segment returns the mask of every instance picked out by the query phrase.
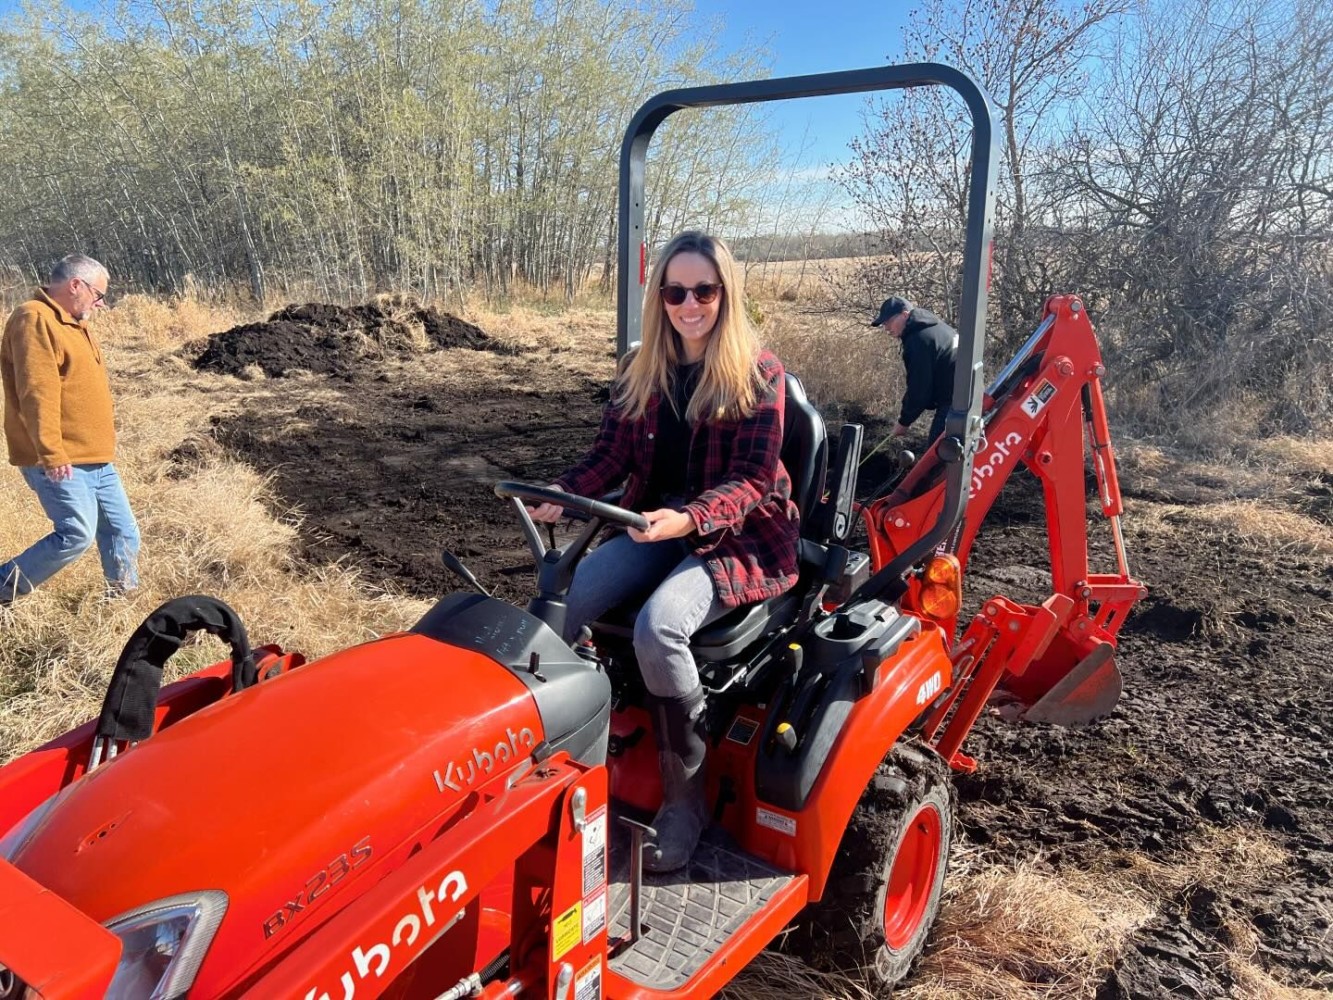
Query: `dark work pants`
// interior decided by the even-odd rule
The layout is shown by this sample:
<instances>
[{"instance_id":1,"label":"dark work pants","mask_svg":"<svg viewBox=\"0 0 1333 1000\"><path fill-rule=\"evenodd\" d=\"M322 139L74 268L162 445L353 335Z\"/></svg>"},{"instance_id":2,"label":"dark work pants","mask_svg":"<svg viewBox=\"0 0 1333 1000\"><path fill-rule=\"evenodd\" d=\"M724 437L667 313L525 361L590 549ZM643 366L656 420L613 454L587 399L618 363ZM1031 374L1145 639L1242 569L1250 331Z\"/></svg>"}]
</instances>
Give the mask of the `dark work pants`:
<instances>
[{"instance_id":1,"label":"dark work pants","mask_svg":"<svg viewBox=\"0 0 1333 1000\"><path fill-rule=\"evenodd\" d=\"M934 411L934 417L931 423L927 442L927 446L933 443L937 438L941 436L944 430L948 408L943 406Z\"/></svg>"}]
</instances>

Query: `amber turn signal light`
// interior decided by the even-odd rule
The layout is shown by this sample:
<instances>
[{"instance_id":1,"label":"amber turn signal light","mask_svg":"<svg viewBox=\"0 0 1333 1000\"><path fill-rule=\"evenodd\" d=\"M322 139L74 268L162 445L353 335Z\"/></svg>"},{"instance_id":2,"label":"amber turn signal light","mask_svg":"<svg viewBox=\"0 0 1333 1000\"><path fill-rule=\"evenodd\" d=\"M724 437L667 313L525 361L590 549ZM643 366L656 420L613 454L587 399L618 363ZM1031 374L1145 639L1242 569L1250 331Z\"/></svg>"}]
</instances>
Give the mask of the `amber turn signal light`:
<instances>
[{"instance_id":1,"label":"amber turn signal light","mask_svg":"<svg viewBox=\"0 0 1333 1000\"><path fill-rule=\"evenodd\" d=\"M950 619L957 615L961 607L961 573L958 559L953 554L938 554L931 557L923 569L923 584L920 594L920 606L923 613L936 620Z\"/></svg>"},{"instance_id":2,"label":"amber turn signal light","mask_svg":"<svg viewBox=\"0 0 1333 1000\"><path fill-rule=\"evenodd\" d=\"M926 563L924 569L924 578L927 583L942 584L952 587L959 586L961 581L960 565L956 556L946 553L942 553L932 556Z\"/></svg>"}]
</instances>

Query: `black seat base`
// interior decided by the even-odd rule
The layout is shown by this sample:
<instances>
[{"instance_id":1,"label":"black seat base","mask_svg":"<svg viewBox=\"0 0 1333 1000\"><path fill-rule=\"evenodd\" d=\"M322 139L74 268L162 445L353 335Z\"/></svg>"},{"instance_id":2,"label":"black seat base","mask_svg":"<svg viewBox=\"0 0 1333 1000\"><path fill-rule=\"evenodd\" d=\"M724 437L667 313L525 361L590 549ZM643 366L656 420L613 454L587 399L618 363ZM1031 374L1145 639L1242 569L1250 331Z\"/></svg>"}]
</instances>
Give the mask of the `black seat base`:
<instances>
[{"instance_id":1,"label":"black seat base","mask_svg":"<svg viewBox=\"0 0 1333 1000\"><path fill-rule=\"evenodd\" d=\"M717 662L734 658L762 636L795 620L800 606L800 598L795 589L777 597L733 609L694 634L689 646L696 659L706 662ZM595 638L600 635L631 639L639 607L623 605L612 610L591 626Z\"/></svg>"}]
</instances>

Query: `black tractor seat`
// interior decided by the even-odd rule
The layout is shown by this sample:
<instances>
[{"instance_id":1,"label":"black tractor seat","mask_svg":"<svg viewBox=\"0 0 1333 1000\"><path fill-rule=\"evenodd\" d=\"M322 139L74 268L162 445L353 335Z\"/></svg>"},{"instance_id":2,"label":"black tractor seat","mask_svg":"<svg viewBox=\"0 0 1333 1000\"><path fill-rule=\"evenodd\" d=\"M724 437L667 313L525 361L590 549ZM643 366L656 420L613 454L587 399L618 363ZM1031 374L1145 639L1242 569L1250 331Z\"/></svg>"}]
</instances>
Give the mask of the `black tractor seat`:
<instances>
[{"instance_id":1,"label":"black tractor seat","mask_svg":"<svg viewBox=\"0 0 1333 1000\"><path fill-rule=\"evenodd\" d=\"M692 635L690 647L697 659L708 662L719 662L733 658L755 641L770 632L794 621L800 606L800 596L795 589L777 597L736 608ZM639 607L623 605L610 611L591 627L595 635L631 639Z\"/></svg>"},{"instance_id":2,"label":"black tractor seat","mask_svg":"<svg viewBox=\"0 0 1333 1000\"><path fill-rule=\"evenodd\" d=\"M822 567L820 539L814 537L815 519L806 515L816 509L822 497L828 459L828 443L823 418L807 398L799 377L787 371L783 442L781 459L792 481L792 496L801 514L801 579L795 588L777 597L737 607L697 632L691 639L691 650L699 661L714 663L732 659L760 638L795 622L810 581ZM626 604L612 609L590 627L595 635L631 639L640 605Z\"/></svg>"}]
</instances>

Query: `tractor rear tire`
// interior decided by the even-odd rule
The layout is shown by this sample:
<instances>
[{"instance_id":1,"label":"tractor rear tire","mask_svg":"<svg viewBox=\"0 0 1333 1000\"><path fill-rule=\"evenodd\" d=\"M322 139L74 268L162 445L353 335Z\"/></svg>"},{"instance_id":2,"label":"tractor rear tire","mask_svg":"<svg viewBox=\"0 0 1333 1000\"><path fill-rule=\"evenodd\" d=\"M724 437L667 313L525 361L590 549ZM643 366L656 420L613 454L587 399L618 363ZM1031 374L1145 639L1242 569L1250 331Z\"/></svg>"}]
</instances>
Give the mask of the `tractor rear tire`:
<instances>
[{"instance_id":1,"label":"tractor rear tire","mask_svg":"<svg viewBox=\"0 0 1333 1000\"><path fill-rule=\"evenodd\" d=\"M841 971L865 970L877 983L890 987L905 977L922 952L939 911L952 838L955 795L948 768L934 752L902 742L887 755L861 797L843 837L822 900L810 908L802 920L807 956Z\"/></svg>"}]
</instances>

